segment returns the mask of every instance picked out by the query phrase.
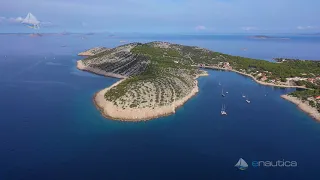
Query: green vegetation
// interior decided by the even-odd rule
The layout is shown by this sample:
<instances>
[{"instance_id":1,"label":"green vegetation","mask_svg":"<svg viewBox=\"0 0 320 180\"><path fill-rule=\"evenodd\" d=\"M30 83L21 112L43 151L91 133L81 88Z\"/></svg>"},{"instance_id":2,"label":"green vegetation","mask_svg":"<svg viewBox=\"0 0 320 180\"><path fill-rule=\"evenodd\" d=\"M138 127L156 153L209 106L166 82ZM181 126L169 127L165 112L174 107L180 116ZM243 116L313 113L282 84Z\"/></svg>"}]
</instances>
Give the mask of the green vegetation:
<instances>
[{"instance_id":1,"label":"green vegetation","mask_svg":"<svg viewBox=\"0 0 320 180\"><path fill-rule=\"evenodd\" d=\"M281 82L286 82L286 78L282 77L280 78Z\"/></svg>"},{"instance_id":2,"label":"green vegetation","mask_svg":"<svg viewBox=\"0 0 320 180\"><path fill-rule=\"evenodd\" d=\"M241 70L247 73L258 72L266 74L264 79L286 82L288 78L294 77L313 78L320 76L320 61L287 60L283 61L280 58L276 59L278 63L255 59L229 55L197 47L159 42L145 43L147 44L134 43L107 50L83 60L88 65L109 72L130 76L117 86L113 88L105 94L106 99L114 102L120 99L119 103L126 101L120 98L128 94L135 99L129 107L136 107L141 103L145 103L146 100L141 97L149 94L153 97L155 102L162 105L173 101L186 95L193 88L193 77L199 73L196 67L190 66L201 64L218 66L222 62L228 62L232 68L239 71ZM308 81L296 81L297 86L305 86L313 90L297 91L290 94L305 100L311 97L320 95L319 91L320 87L319 81L312 83ZM151 92L151 90L140 90L141 84L151 83L156 90ZM311 102L311 106L318 106L319 103ZM132 47L129 51L125 50L128 46ZM262 79L261 75L258 79Z\"/></svg>"},{"instance_id":3,"label":"green vegetation","mask_svg":"<svg viewBox=\"0 0 320 180\"><path fill-rule=\"evenodd\" d=\"M309 77L320 76L320 61L302 61L304 60L285 61L280 63L276 63L268 61L249 58L242 57L238 56L233 56L217 52L215 52L204 49L188 46L174 45L179 47L180 46L182 54L185 56L188 54L195 64L217 65L220 62L229 62L233 69L239 70L242 69L254 71L261 71L259 72L267 71L272 73L271 79L282 78L282 79L292 77ZM301 74L308 73L305 75Z\"/></svg>"},{"instance_id":4,"label":"green vegetation","mask_svg":"<svg viewBox=\"0 0 320 180\"><path fill-rule=\"evenodd\" d=\"M307 72L310 76L320 75L320 62L312 61L287 61L280 63L275 63L267 61L262 60L258 60L236 56L233 56L227 55L228 62L230 63L233 68L238 70L241 69L249 69L259 71L267 71L272 73L271 78L274 79L279 78L300 77L302 76L302 74Z\"/></svg>"},{"instance_id":5,"label":"green vegetation","mask_svg":"<svg viewBox=\"0 0 320 180\"><path fill-rule=\"evenodd\" d=\"M320 86L316 84L312 83L308 81L303 81L302 80L294 82L299 86L306 86L307 88L316 89L320 89Z\"/></svg>"},{"instance_id":6,"label":"green vegetation","mask_svg":"<svg viewBox=\"0 0 320 180\"><path fill-rule=\"evenodd\" d=\"M176 95L177 98L181 98L193 88L193 78L197 72L197 68L191 66L190 62L183 62L184 58L182 54L176 49L172 48L164 48L158 47L153 43L149 43L147 44L140 44L134 47L130 52L135 56L139 57L143 57L148 60L148 64L144 71L136 75L132 76L121 83L117 86L109 90L105 95L106 99L114 102L122 97L127 93L133 91L138 92L138 100L133 102L129 107L137 107L141 103L145 103L146 100L139 97L147 95L144 91L140 92L138 88L139 84L151 83L154 85L156 93L154 99L155 97L155 102L159 105L164 105L172 102L176 99L172 96ZM170 96L166 99L167 95L168 97L167 90Z\"/></svg>"},{"instance_id":7,"label":"green vegetation","mask_svg":"<svg viewBox=\"0 0 320 180\"><path fill-rule=\"evenodd\" d=\"M298 98L303 100L304 101L308 101L309 105L313 107L317 108L317 109L320 113L320 101L315 98L319 96L320 96L320 89L313 89L311 90L299 90L291 93L288 95L291 95Z\"/></svg>"},{"instance_id":8,"label":"green vegetation","mask_svg":"<svg viewBox=\"0 0 320 180\"><path fill-rule=\"evenodd\" d=\"M316 103L313 101L309 101L309 105L313 107L316 107Z\"/></svg>"},{"instance_id":9,"label":"green vegetation","mask_svg":"<svg viewBox=\"0 0 320 180\"><path fill-rule=\"evenodd\" d=\"M314 89L310 90L298 90L291 93L289 94L295 97L302 98L300 99L304 98L313 97L320 96L320 89Z\"/></svg>"}]
</instances>

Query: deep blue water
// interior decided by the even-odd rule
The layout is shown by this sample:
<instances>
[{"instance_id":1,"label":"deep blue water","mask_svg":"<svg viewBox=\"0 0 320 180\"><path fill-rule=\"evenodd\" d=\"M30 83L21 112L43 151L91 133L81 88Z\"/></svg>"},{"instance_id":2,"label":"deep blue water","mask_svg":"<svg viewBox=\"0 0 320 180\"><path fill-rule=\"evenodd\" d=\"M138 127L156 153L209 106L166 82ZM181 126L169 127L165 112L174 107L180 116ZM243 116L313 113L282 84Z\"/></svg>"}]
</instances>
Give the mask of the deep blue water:
<instances>
[{"instance_id":1,"label":"deep blue water","mask_svg":"<svg viewBox=\"0 0 320 180\"><path fill-rule=\"evenodd\" d=\"M93 104L92 99L94 93L114 83L117 79L102 77L79 71L75 67L75 61L81 57L75 55L80 51L97 45L111 47L119 45L119 40L138 41L145 42L155 40L163 40L185 44L202 46L214 50L232 54L264 59L281 56L309 59L320 59L319 49L320 38L300 37L292 37L290 41L248 39L243 36L220 36L207 38L199 37L160 36L156 37L109 37L100 35L90 36L83 41L78 34L71 36L31 38L24 36L0 36L0 180L69 180L136 179L140 180L175 179L308 179L320 179L320 174L318 165L320 148L320 124L296 108L296 106L280 98L280 95L295 90L275 88L260 85L247 78L231 72L209 71L210 76L199 78L200 93L190 100L173 115L156 119L151 121L135 123L114 121L103 118ZM298 168L253 168L250 163L256 160L265 160L274 161L283 159L298 162ZM234 167L240 156L250 165L247 170L241 171ZM221 104L227 104L228 116L221 117L220 112ZM251 104L247 104L241 95L243 93L250 96ZM222 87L229 92L224 99L220 95ZM249 49L245 52L240 49L244 47ZM222 86L217 85L220 81Z\"/></svg>"}]
</instances>

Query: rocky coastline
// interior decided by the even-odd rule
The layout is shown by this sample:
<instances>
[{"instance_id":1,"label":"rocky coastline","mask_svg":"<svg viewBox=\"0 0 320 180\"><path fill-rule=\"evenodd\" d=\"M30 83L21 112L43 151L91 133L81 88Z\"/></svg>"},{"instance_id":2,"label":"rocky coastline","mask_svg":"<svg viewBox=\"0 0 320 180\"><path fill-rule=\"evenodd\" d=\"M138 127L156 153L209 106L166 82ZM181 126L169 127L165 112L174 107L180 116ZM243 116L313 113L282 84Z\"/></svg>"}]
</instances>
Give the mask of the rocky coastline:
<instances>
[{"instance_id":1,"label":"rocky coastline","mask_svg":"<svg viewBox=\"0 0 320 180\"><path fill-rule=\"evenodd\" d=\"M306 102L303 102L302 100L292 96L288 95L282 95L281 97L284 99L289 101L297 105L298 108L310 115L310 116L318 121L320 121L320 114L317 109L311 106Z\"/></svg>"}]
</instances>

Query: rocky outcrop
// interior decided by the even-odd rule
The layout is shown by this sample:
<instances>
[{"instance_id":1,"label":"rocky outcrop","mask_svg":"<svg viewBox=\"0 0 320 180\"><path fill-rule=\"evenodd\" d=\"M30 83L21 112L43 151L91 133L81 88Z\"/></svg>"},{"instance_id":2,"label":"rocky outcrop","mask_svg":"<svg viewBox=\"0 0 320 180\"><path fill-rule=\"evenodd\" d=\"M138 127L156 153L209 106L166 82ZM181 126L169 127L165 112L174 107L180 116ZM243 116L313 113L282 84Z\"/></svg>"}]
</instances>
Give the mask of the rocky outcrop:
<instances>
[{"instance_id":1,"label":"rocky outcrop","mask_svg":"<svg viewBox=\"0 0 320 180\"><path fill-rule=\"evenodd\" d=\"M102 47L95 47L97 48L93 48L85 51L78 54L80 56L92 56L105 51L109 49L108 48Z\"/></svg>"},{"instance_id":2,"label":"rocky outcrop","mask_svg":"<svg viewBox=\"0 0 320 180\"><path fill-rule=\"evenodd\" d=\"M150 61L145 56L137 54L133 54L130 50L138 44L130 44L128 45L120 46L116 48L110 49L99 53L89 57L81 61L83 65L88 69L93 69L102 71L98 74L109 73L115 74L119 76L126 77L136 75L144 71Z\"/></svg>"}]
</instances>

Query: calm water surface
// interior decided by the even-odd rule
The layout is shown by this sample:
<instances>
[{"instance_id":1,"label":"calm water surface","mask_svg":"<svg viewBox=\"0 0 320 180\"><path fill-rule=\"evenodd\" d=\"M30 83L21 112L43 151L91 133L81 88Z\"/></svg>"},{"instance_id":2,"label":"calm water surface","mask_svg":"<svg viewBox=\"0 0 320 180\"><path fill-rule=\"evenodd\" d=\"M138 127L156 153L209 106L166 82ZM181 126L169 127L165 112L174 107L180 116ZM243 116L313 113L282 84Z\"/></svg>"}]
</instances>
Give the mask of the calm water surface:
<instances>
[{"instance_id":1,"label":"calm water surface","mask_svg":"<svg viewBox=\"0 0 320 180\"><path fill-rule=\"evenodd\" d=\"M80 51L95 46L113 47L120 44L119 40L137 41L144 42L155 40L161 40L192 45L196 45L227 53L265 59L281 56L309 59L320 59L318 53L320 39L295 37L288 41L270 40L254 40L241 36L214 36L209 38L197 37L162 36L152 37L127 37L89 36L83 40L80 35L33 38L23 36L0 36L0 116L0 180L54 180L75 179L79 180L96 179L144 179L148 180L169 179L316 179L320 177L318 165L320 148L320 124L301 112L292 104L280 98L281 94L289 93L295 89L274 88L260 85L248 78L229 72L209 71L210 76L199 78L200 93L190 100L173 115L145 122L135 123L114 121L103 118L93 104L92 99L94 93L116 82L116 79L102 77L79 71L75 67L75 63L80 57L75 55ZM274 161L283 159L298 162L298 168L255 168L251 166L251 161L262 160ZM241 156L250 165L247 170L241 171L233 167ZM220 112L222 103L227 105L228 116L221 117ZM249 95L252 104L247 104L241 94ZM222 88L229 92L225 98L220 96ZM244 46L249 51L241 51Z\"/></svg>"}]
</instances>

